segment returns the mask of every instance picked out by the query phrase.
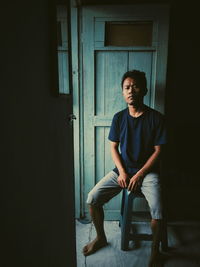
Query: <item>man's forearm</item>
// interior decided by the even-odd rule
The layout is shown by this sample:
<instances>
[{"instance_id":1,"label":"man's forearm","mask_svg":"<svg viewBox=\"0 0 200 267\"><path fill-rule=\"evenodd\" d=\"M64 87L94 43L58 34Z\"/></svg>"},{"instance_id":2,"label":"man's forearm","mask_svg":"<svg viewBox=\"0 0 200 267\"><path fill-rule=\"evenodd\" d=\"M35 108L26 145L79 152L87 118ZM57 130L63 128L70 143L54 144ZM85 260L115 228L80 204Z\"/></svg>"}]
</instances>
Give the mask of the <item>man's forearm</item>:
<instances>
[{"instance_id":1,"label":"man's forearm","mask_svg":"<svg viewBox=\"0 0 200 267\"><path fill-rule=\"evenodd\" d=\"M155 151L153 153L146 162L143 166L138 172L138 175L140 172L142 176L144 176L151 170L155 163L159 160L161 153L161 148L160 146L156 146L155 149Z\"/></svg>"},{"instance_id":2,"label":"man's forearm","mask_svg":"<svg viewBox=\"0 0 200 267\"><path fill-rule=\"evenodd\" d=\"M115 147L113 148L112 146L111 151L111 155L114 162L120 174L124 173L126 172L123 166L121 157L117 147Z\"/></svg>"}]
</instances>

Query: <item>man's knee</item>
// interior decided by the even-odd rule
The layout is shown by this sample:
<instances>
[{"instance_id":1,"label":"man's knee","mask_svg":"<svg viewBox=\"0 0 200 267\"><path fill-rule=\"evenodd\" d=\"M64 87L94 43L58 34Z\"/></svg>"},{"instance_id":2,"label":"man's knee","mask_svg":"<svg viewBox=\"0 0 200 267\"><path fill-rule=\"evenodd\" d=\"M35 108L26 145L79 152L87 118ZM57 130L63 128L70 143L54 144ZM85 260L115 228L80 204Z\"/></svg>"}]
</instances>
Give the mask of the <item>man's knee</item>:
<instances>
[{"instance_id":1,"label":"man's knee","mask_svg":"<svg viewBox=\"0 0 200 267\"><path fill-rule=\"evenodd\" d=\"M97 207L102 206L101 202L99 200L98 192L89 191L91 192L88 193L88 195L86 203L91 207Z\"/></svg>"}]
</instances>

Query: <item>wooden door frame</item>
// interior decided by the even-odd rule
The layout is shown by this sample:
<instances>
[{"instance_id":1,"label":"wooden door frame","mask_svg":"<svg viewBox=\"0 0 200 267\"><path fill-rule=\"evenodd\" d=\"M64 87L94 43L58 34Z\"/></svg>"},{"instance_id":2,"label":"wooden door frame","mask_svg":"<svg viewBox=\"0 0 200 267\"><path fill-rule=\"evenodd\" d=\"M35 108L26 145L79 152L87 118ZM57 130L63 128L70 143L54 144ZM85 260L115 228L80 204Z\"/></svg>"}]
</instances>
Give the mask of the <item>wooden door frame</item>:
<instances>
[{"instance_id":1,"label":"wooden door frame","mask_svg":"<svg viewBox=\"0 0 200 267\"><path fill-rule=\"evenodd\" d=\"M74 121L74 166L75 188L75 195L76 209L75 213L77 218L81 218L84 214L84 207L82 190L83 186L83 154L84 150L83 143L83 105L82 101L83 89L82 82L83 78L82 71L82 58L83 54L82 49L82 34L80 29L82 28L82 7L78 7L75 5L73 0L71 0L71 20L72 64L72 73L73 95L73 113L76 117L76 121ZM167 12L167 16L164 16L164 20L163 25L166 32L165 39L159 38L160 40L159 48L157 52L157 56L158 60L157 64L161 66L162 69L159 75L156 76L155 87L160 89L158 90L155 89L155 101L153 107L162 113L165 113L165 107L164 103L165 95L166 75L167 69L168 37L169 19L169 4L163 4L162 5L156 4L134 4L133 6L138 8L142 6L145 10L152 10L156 7L163 7L163 12ZM114 8L121 7L125 8L128 6L126 5L108 5L88 6L96 10L100 9L105 10L110 8ZM163 31L160 28L158 32L159 34ZM84 5L83 8L87 8Z\"/></svg>"},{"instance_id":2,"label":"wooden door frame","mask_svg":"<svg viewBox=\"0 0 200 267\"><path fill-rule=\"evenodd\" d=\"M80 61L80 57L81 53L80 49L79 22L79 9L76 4L74 0L70 0L71 4L71 11L70 22L71 30L71 50L72 70L73 104L73 113L76 117L76 119L73 123L73 131L74 153L74 162L75 196L75 218L81 218L83 214L83 209L81 205L83 201L81 197L82 179L83 175L82 173L82 169L83 162L81 161L82 157L82 146L81 137L82 119L80 95L81 89L80 91L81 86L80 79L81 81Z\"/></svg>"}]
</instances>

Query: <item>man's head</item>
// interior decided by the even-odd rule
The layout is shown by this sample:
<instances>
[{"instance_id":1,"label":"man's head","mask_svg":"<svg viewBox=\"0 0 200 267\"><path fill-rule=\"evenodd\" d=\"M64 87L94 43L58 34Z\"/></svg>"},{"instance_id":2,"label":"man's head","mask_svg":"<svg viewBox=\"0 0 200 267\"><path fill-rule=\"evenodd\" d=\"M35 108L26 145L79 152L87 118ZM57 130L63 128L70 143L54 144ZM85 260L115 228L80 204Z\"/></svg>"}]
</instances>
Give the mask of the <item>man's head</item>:
<instances>
[{"instance_id":1,"label":"man's head","mask_svg":"<svg viewBox=\"0 0 200 267\"><path fill-rule=\"evenodd\" d=\"M147 91L147 83L145 75L145 73L141 71L137 70L132 70L127 72L123 75L121 84L122 88L123 95L126 102L130 105L135 105L143 103L143 97L146 95Z\"/></svg>"}]
</instances>

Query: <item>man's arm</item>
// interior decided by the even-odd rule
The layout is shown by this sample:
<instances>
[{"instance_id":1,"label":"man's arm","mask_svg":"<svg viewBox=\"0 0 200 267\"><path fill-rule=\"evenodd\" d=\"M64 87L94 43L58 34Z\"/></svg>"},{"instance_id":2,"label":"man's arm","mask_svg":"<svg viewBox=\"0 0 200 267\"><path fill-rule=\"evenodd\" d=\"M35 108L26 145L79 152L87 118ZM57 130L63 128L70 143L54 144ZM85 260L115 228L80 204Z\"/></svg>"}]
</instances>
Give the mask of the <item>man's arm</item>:
<instances>
[{"instance_id":1,"label":"man's arm","mask_svg":"<svg viewBox=\"0 0 200 267\"><path fill-rule=\"evenodd\" d=\"M128 185L128 190L132 191L133 190L137 187L137 184L139 180L145 177L145 176L151 169L155 163L160 158L161 152L161 145L158 145L154 146L154 151L153 153L146 162L143 166L130 180L129 187Z\"/></svg>"},{"instance_id":2,"label":"man's arm","mask_svg":"<svg viewBox=\"0 0 200 267\"><path fill-rule=\"evenodd\" d=\"M127 187L127 183L128 175L125 170L123 166L120 154L118 149L119 145L119 142L115 142L111 141L111 155L114 162L119 172L118 181L119 185L123 188L125 188Z\"/></svg>"}]
</instances>

